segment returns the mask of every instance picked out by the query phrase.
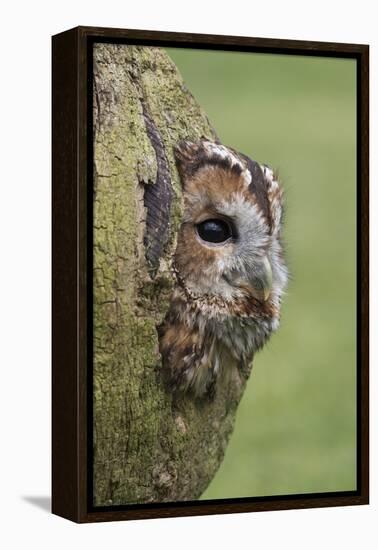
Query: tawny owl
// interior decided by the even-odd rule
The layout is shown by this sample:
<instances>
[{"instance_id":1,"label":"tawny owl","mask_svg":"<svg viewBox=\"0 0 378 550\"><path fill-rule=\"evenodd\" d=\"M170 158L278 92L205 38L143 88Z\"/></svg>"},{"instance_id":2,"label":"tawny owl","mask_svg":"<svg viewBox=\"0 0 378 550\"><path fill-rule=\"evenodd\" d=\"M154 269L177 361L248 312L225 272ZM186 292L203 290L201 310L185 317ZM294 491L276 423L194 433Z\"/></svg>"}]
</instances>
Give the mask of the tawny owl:
<instances>
[{"instance_id":1,"label":"tawny owl","mask_svg":"<svg viewBox=\"0 0 378 550\"><path fill-rule=\"evenodd\" d=\"M287 283L288 273L283 254L281 235L283 192L272 170L223 145L205 140L195 142L181 141L174 151L183 189L184 203L183 221L179 230L174 262L176 281L170 308L159 331L164 372L172 390L190 391L197 396L214 393L218 377L230 369L238 369L241 376L247 376L255 352L260 349L279 325L281 297Z\"/></svg>"}]
</instances>

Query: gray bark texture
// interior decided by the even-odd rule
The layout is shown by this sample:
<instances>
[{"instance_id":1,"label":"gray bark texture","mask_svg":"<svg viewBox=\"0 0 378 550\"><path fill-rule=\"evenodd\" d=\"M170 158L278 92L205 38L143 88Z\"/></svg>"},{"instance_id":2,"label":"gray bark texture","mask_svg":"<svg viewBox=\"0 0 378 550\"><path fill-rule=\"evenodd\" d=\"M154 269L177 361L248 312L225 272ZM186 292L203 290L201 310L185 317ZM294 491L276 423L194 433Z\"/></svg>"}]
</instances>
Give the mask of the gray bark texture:
<instances>
[{"instance_id":1,"label":"gray bark texture","mask_svg":"<svg viewBox=\"0 0 378 550\"><path fill-rule=\"evenodd\" d=\"M203 493L220 465L233 427L236 410L244 389L239 378L221 380L214 397L200 400L189 396L173 396L162 381L157 327L165 317L174 283L171 267L182 210L182 190L173 155L173 147L181 139L215 138L215 134L205 114L186 87L174 64L163 49L98 43L94 51L94 293L94 427L94 505L106 505L193 500Z\"/></svg>"}]
</instances>

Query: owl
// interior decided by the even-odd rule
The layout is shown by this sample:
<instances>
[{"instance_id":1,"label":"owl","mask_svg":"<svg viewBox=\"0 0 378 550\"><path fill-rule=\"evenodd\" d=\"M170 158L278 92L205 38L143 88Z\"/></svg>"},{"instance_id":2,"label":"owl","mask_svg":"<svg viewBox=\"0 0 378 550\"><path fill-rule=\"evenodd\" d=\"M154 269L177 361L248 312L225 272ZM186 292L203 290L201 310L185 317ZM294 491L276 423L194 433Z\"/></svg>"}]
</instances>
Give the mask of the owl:
<instances>
[{"instance_id":1,"label":"owl","mask_svg":"<svg viewBox=\"0 0 378 550\"><path fill-rule=\"evenodd\" d=\"M159 329L159 340L165 378L171 390L191 393L198 397L215 395L218 378L235 368L241 377L248 377L255 352L260 349L279 326L281 298L287 283L288 277L281 240L283 197L282 189L271 169L219 143L203 139L196 142L186 140L179 142L174 151L183 191L184 209L182 222L178 233L173 265L175 284L169 309Z\"/></svg>"}]
</instances>

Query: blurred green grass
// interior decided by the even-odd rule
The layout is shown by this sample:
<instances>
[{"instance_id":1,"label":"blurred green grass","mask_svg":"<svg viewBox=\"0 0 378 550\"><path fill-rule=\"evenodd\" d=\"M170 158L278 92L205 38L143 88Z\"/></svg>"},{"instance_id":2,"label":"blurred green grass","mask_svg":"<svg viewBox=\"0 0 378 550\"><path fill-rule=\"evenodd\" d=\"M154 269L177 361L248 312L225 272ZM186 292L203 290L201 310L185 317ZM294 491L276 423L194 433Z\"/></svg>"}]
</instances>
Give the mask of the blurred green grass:
<instances>
[{"instance_id":1,"label":"blurred green grass","mask_svg":"<svg viewBox=\"0 0 378 550\"><path fill-rule=\"evenodd\" d=\"M206 499L351 490L356 489L356 319L356 239L356 66L354 60L312 57L167 49L189 88L207 113L222 142L278 169L286 194L286 221L284 237L292 277L284 303L280 330L255 359L253 371L238 411L234 432L221 467L202 498Z\"/></svg>"}]
</instances>

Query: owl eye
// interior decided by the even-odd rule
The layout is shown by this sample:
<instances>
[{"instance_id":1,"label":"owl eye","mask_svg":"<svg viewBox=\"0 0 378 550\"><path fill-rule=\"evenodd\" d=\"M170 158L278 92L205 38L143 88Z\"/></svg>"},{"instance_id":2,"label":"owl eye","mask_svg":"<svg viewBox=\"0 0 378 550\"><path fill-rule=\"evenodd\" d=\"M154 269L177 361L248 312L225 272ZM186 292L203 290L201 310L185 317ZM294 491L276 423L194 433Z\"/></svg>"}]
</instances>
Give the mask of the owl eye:
<instances>
[{"instance_id":1,"label":"owl eye","mask_svg":"<svg viewBox=\"0 0 378 550\"><path fill-rule=\"evenodd\" d=\"M233 234L232 229L226 221L218 219L210 219L204 221L196 225L197 232L200 238L204 241L212 243L223 243L231 238Z\"/></svg>"}]
</instances>

